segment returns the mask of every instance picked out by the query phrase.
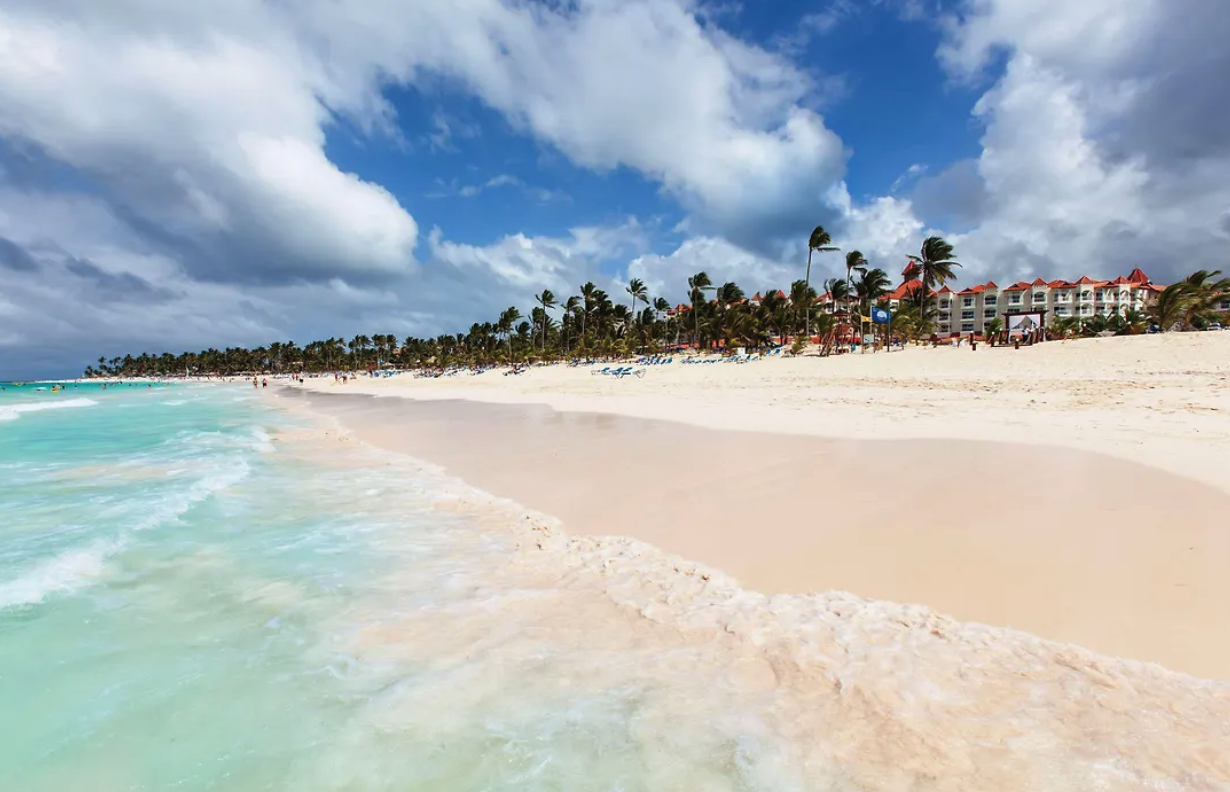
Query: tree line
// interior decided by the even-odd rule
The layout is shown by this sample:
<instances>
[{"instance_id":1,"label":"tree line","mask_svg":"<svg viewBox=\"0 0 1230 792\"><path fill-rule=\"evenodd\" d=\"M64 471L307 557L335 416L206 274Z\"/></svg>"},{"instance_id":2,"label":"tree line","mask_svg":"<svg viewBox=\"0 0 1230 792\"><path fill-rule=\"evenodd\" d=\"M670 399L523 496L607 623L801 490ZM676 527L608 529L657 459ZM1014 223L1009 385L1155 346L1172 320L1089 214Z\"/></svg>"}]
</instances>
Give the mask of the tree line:
<instances>
[{"instance_id":1,"label":"tree line","mask_svg":"<svg viewBox=\"0 0 1230 792\"><path fill-rule=\"evenodd\" d=\"M687 301L675 307L662 296L651 296L642 280L632 278L620 295L612 295L589 281L563 300L547 289L536 296L527 316L515 305L504 310L492 321L472 324L467 332L427 338L381 334L317 340L300 346L293 341L275 342L253 349L238 347L190 352L101 357L83 373L87 376L209 376L465 365L490 365L652 354L687 345L700 350L785 344L799 353L815 339L818 355L829 355L893 289L888 272L873 265L857 250L844 253L845 276L824 280L824 302L811 283L812 255L841 252L821 225L809 235L806 274L785 289L750 296L734 281L716 284L704 270L687 279ZM1068 333L1114 331L1144 332L1149 321L1166 329L1210 321L1213 306L1230 292L1227 279L1215 280L1220 273L1201 271L1161 292L1146 316L1095 317L1082 323L1055 320ZM889 323L874 326L881 337L915 341L935 332L937 312L932 296L960 267L952 246L939 236L926 239L904 273L906 282L918 284L894 310Z\"/></svg>"}]
</instances>

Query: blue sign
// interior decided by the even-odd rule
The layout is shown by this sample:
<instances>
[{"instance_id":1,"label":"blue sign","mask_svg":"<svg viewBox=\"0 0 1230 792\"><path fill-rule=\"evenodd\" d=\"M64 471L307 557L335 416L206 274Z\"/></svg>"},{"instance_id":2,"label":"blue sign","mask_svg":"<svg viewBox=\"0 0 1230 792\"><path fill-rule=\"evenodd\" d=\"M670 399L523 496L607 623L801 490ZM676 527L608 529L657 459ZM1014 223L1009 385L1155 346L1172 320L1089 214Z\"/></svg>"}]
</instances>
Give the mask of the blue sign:
<instances>
[{"instance_id":1,"label":"blue sign","mask_svg":"<svg viewBox=\"0 0 1230 792\"><path fill-rule=\"evenodd\" d=\"M870 315L873 323L882 324L888 324L891 320L891 313L885 309L879 308L871 308Z\"/></svg>"}]
</instances>

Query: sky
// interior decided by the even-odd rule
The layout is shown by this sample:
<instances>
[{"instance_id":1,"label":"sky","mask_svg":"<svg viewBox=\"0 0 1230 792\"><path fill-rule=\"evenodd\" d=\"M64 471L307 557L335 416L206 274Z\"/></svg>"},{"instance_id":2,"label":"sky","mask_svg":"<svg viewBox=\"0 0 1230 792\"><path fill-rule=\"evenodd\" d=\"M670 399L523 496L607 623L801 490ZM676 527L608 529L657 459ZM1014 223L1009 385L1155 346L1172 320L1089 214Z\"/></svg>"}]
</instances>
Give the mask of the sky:
<instances>
[{"instance_id":1,"label":"sky","mask_svg":"<svg viewBox=\"0 0 1230 792\"><path fill-rule=\"evenodd\" d=\"M5 0L0 5L0 378L74 375L100 356L383 334L431 336L464 331L513 304L526 314L544 287L563 298L591 279L618 299L629 278L643 279L653 296L682 301L688 276L700 270L751 292L802 278L810 229L822 223L843 251L856 249L895 278L927 235L939 234L955 245L960 283L1125 274L1137 265L1162 284L1198 268L1222 269L1230 239L1230 21L1222 0L352 0ZM815 260L813 283L840 273L841 253Z\"/></svg>"}]
</instances>

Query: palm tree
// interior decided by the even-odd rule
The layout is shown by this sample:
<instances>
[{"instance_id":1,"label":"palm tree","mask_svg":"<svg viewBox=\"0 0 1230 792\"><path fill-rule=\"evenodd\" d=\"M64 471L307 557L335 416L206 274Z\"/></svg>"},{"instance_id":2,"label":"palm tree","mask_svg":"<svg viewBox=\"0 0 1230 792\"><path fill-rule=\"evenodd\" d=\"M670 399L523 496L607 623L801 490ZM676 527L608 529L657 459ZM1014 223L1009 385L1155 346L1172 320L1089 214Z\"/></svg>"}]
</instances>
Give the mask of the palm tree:
<instances>
[{"instance_id":1,"label":"palm tree","mask_svg":"<svg viewBox=\"0 0 1230 792\"><path fill-rule=\"evenodd\" d=\"M810 274L813 252L835 252L840 249L831 245L831 237L823 227L818 225L812 230L808 244L808 258L805 279L806 286L810 289ZM810 311L808 311L806 327L806 333L810 339Z\"/></svg>"},{"instance_id":2,"label":"palm tree","mask_svg":"<svg viewBox=\"0 0 1230 792\"><path fill-rule=\"evenodd\" d=\"M848 302L851 294L850 285L846 280L838 278L829 278L824 283L824 287L826 292L835 305L839 302L845 303L844 307L848 309Z\"/></svg>"},{"instance_id":3,"label":"palm tree","mask_svg":"<svg viewBox=\"0 0 1230 792\"><path fill-rule=\"evenodd\" d=\"M649 305L649 301L647 289L641 280L633 278L625 290L631 297L630 312L636 314L636 303L639 301Z\"/></svg>"},{"instance_id":4,"label":"palm tree","mask_svg":"<svg viewBox=\"0 0 1230 792\"><path fill-rule=\"evenodd\" d=\"M653 302L653 310L655 323L661 323L662 331L662 347L666 346L668 334L668 322L666 318L669 314L671 307L669 302L664 297L656 297Z\"/></svg>"},{"instance_id":5,"label":"palm tree","mask_svg":"<svg viewBox=\"0 0 1230 792\"><path fill-rule=\"evenodd\" d=\"M845 263L847 274L846 282L847 286L847 293L855 293L852 285L851 276L853 271L857 271L863 273L868 265L868 262L861 252L857 250L847 252L845 259Z\"/></svg>"},{"instance_id":6,"label":"palm tree","mask_svg":"<svg viewBox=\"0 0 1230 792\"><path fill-rule=\"evenodd\" d=\"M1186 281L1181 281L1165 287L1158 295L1156 299L1147 309L1148 316L1160 330L1164 332L1181 323L1189 312L1192 300L1191 291L1191 284Z\"/></svg>"},{"instance_id":7,"label":"palm tree","mask_svg":"<svg viewBox=\"0 0 1230 792\"><path fill-rule=\"evenodd\" d=\"M704 299L704 292L715 290L709 277L706 272L702 271L688 278L689 294L694 322L694 341L699 351L699 331L700 309Z\"/></svg>"},{"instance_id":8,"label":"palm tree","mask_svg":"<svg viewBox=\"0 0 1230 792\"><path fill-rule=\"evenodd\" d=\"M873 268L869 269L859 268L860 278L854 285L854 292L860 300L860 315L866 315L872 305L883 296L888 293L891 282L886 272L880 268Z\"/></svg>"},{"instance_id":9,"label":"palm tree","mask_svg":"<svg viewBox=\"0 0 1230 792\"><path fill-rule=\"evenodd\" d=\"M509 357L511 360L512 350L512 344L511 342L514 325L521 317L519 310L514 306L507 309L501 313L497 323L497 332L505 336L508 344Z\"/></svg>"},{"instance_id":10,"label":"palm tree","mask_svg":"<svg viewBox=\"0 0 1230 792\"><path fill-rule=\"evenodd\" d=\"M593 310L597 301L596 296L600 292L593 282L587 282L580 288L580 293L583 303L582 324L581 333L583 339L587 331L588 317Z\"/></svg>"},{"instance_id":11,"label":"palm tree","mask_svg":"<svg viewBox=\"0 0 1230 792\"><path fill-rule=\"evenodd\" d=\"M954 248L941 237L933 236L927 238L922 244L919 255L907 255L917 266L907 279L920 281L916 299L924 320L928 311L929 293L936 288L942 286L947 280L954 279L953 267L961 267L960 263L954 260Z\"/></svg>"},{"instance_id":12,"label":"palm tree","mask_svg":"<svg viewBox=\"0 0 1230 792\"><path fill-rule=\"evenodd\" d=\"M796 331L801 328L805 328L806 343L810 343L810 315L813 311L816 297L815 290L808 285L805 280L797 280L792 283L789 297L792 308L795 313L795 326L792 330Z\"/></svg>"},{"instance_id":13,"label":"palm tree","mask_svg":"<svg viewBox=\"0 0 1230 792\"><path fill-rule=\"evenodd\" d=\"M1217 307L1230 293L1230 279L1213 280L1222 274L1220 270L1198 270L1187 277L1182 283L1188 284L1189 304L1183 318L1184 324L1190 326L1197 321L1204 322L1208 320L1209 314L1215 311Z\"/></svg>"},{"instance_id":14,"label":"palm tree","mask_svg":"<svg viewBox=\"0 0 1230 792\"><path fill-rule=\"evenodd\" d=\"M542 293L534 298L541 307L545 318L542 322L541 347L545 351L545 339L547 326L549 318L546 313L557 305L555 295L548 289L544 289Z\"/></svg>"},{"instance_id":15,"label":"palm tree","mask_svg":"<svg viewBox=\"0 0 1230 792\"><path fill-rule=\"evenodd\" d=\"M581 311L582 301L580 297L575 295L569 297L564 305L565 345L565 351L568 352L568 338L567 329L576 318L577 314Z\"/></svg>"}]
</instances>

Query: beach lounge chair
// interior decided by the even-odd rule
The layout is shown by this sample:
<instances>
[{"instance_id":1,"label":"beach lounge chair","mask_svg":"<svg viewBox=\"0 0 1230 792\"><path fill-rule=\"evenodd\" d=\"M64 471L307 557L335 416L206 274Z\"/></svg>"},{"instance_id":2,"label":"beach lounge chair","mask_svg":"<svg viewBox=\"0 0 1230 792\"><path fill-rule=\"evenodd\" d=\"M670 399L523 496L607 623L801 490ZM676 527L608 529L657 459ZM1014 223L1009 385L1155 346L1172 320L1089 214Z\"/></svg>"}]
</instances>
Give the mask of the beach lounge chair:
<instances>
[{"instance_id":1,"label":"beach lounge chair","mask_svg":"<svg viewBox=\"0 0 1230 792\"><path fill-rule=\"evenodd\" d=\"M611 367L607 366L602 369L598 370L591 371L591 374L595 375L600 374L609 374L611 371Z\"/></svg>"}]
</instances>

